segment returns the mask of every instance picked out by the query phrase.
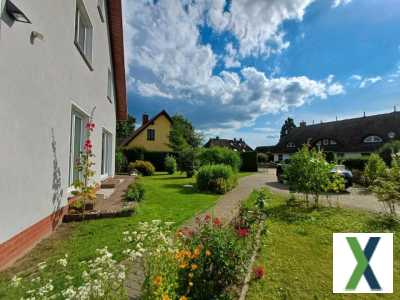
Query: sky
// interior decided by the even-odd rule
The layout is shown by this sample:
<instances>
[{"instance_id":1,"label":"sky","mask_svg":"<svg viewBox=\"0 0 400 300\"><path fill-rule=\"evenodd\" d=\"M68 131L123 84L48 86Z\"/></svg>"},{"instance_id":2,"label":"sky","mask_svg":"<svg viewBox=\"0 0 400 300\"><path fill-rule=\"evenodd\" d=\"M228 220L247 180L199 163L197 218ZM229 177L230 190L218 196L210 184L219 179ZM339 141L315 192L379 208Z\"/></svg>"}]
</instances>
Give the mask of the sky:
<instances>
[{"instance_id":1,"label":"sky","mask_svg":"<svg viewBox=\"0 0 400 300\"><path fill-rule=\"evenodd\" d=\"M286 118L293 117L297 124L302 121L309 123L362 116L364 112L368 115L393 111L395 104L400 111L400 0L190 0L123 0L125 53L128 94L128 112L135 116L139 126L143 112L153 116L164 109L170 114L181 114L188 118L205 137L242 138L252 147L275 144L279 139L280 128Z\"/></svg>"}]
</instances>

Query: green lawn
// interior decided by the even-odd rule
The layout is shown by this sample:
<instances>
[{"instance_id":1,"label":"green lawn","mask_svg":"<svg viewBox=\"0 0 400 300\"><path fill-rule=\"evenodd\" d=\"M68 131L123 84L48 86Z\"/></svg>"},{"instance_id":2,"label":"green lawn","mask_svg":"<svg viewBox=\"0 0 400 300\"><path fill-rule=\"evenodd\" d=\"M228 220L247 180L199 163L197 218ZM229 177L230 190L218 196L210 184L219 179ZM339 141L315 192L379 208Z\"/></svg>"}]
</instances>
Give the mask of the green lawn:
<instances>
[{"instance_id":1,"label":"green lawn","mask_svg":"<svg viewBox=\"0 0 400 300\"><path fill-rule=\"evenodd\" d=\"M292 208L286 207L282 198L273 195L273 206L268 209L269 216L267 222L268 231L262 238L262 248L258 262L265 267L266 277L261 280L252 282L247 299L251 300L268 299L291 299L295 300L332 299L400 299L399 283L400 279L400 235L399 237L400 226L393 228L384 225L379 220L378 216L374 214L337 208L323 208L314 210L296 207ZM355 294L332 294L332 234L335 232L395 232L394 259L394 294L379 295Z\"/></svg>"},{"instance_id":2,"label":"green lawn","mask_svg":"<svg viewBox=\"0 0 400 300\"><path fill-rule=\"evenodd\" d=\"M80 272L78 266L80 261L95 257L95 250L107 246L118 258L123 250L122 231L134 229L137 223L141 221L149 221L155 219L160 219L164 221L175 221L177 226L181 224L186 220L214 205L219 196L211 194L201 193L189 188L183 188L184 184L194 184L194 178L188 179L179 175L167 175L159 173L154 176L141 178L146 190L145 200L139 204L136 214L130 218L107 219L64 225L49 239L45 240L41 243L15 267L10 269L6 272L0 274L0 299L14 299L13 295L7 294L8 280L13 274L31 269L35 272L37 263L47 261L49 266L47 270L53 273L55 286L61 281L56 270L61 267L54 262L66 253L69 255L70 267L76 269L76 273Z\"/></svg>"}]
</instances>

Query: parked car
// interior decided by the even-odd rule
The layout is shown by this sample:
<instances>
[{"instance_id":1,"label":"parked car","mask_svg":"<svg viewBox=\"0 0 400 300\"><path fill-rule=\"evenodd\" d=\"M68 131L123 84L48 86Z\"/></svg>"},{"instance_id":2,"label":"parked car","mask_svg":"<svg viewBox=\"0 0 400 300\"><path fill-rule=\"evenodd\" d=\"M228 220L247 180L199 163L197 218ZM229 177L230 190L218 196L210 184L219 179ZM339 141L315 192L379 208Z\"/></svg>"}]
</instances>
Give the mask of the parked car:
<instances>
[{"instance_id":1,"label":"parked car","mask_svg":"<svg viewBox=\"0 0 400 300\"><path fill-rule=\"evenodd\" d=\"M344 178L345 186L346 189L352 186L353 184L353 176L351 171L347 169L344 165L336 165L331 171L331 173L335 173ZM283 163L281 163L277 165L276 171L276 175L279 183L284 183L284 179L283 175L284 171L284 166L288 164L287 160Z\"/></svg>"}]
</instances>

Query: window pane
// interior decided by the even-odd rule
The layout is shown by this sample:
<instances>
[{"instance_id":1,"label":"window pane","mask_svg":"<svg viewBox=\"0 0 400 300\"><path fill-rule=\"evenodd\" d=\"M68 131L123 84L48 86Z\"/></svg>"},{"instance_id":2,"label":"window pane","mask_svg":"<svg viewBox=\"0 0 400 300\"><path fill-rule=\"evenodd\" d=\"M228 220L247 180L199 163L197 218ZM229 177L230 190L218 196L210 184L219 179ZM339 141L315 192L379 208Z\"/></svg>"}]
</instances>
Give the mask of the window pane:
<instances>
[{"instance_id":1,"label":"window pane","mask_svg":"<svg viewBox=\"0 0 400 300\"><path fill-rule=\"evenodd\" d=\"M89 61L90 63L92 60L92 29L89 25L89 27L86 27L85 34L86 32L86 37L85 35L86 41L85 40L86 45L85 50L85 54L87 58Z\"/></svg>"},{"instance_id":2,"label":"window pane","mask_svg":"<svg viewBox=\"0 0 400 300\"><path fill-rule=\"evenodd\" d=\"M72 183L79 179L80 174L76 168L76 162L80 159L81 155L82 147L83 143L82 138L83 123L82 119L78 116L74 114L74 130L73 135L74 139L73 146L73 150L72 148L73 153L72 158L73 156L73 172Z\"/></svg>"},{"instance_id":3,"label":"window pane","mask_svg":"<svg viewBox=\"0 0 400 300\"><path fill-rule=\"evenodd\" d=\"M108 83L107 92L107 96L111 101L112 99L112 75L110 70L108 70Z\"/></svg>"},{"instance_id":4,"label":"window pane","mask_svg":"<svg viewBox=\"0 0 400 300\"><path fill-rule=\"evenodd\" d=\"M79 46L82 51L85 51L85 27L84 22L81 14L78 9L79 18L78 16L79 23L78 21L78 29L79 27L78 32L78 42Z\"/></svg>"}]
</instances>

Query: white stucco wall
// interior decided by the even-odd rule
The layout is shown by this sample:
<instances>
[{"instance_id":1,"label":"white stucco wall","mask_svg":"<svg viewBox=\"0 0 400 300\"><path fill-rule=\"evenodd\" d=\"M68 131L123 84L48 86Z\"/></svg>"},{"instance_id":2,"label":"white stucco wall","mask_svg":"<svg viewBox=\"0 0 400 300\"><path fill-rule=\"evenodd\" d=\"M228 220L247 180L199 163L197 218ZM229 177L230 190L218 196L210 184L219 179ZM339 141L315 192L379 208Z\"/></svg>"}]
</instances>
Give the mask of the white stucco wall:
<instances>
[{"instance_id":1,"label":"white stucco wall","mask_svg":"<svg viewBox=\"0 0 400 300\"><path fill-rule=\"evenodd\" d=\"M100 18L95 0L84 0L93 28L93 72L89 69L74 44L76 0L12 0L15 5L23 11L33 24L18 23L8 24L4 19L0 21L0 144L0 244L49 215L59 207L66 205L70 164L71 111L73 103L88 114L96 106L94 120L97 126L92 137L94 145L96 180L100 180L101 166L101 145L102 129L105 128L115 136L115 126L116 122L114 98L111 104L107 98L108 68L111 68L111 62L107 20L104 24ZM43 34L44 41L35 40L34 44L29 43L32 30ZM111 169L114 170L114 155Z\"/></svg>"}]
</instances>

